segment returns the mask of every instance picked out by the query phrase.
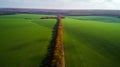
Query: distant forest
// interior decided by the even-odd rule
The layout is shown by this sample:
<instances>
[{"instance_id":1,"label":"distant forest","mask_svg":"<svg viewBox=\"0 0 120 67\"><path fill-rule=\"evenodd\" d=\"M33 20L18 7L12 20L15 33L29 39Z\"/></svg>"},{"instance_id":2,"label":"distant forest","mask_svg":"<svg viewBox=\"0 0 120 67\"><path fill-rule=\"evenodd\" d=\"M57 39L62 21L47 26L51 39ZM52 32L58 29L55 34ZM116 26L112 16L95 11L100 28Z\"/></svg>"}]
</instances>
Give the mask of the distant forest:
<instances>
[{"instance_id":1,"label":"distant forest","mask_svg":"<svg viewBox=\"0 0 120 67\"><path fill-rule=\"evenodd\" d=\"M29 9L25 8L27 9L23 8L25 9L21 8L0 8L0 15L13 14L41 14L54 15L59 14L72 16L76 15L74 16L92 16L90 15L95 16L115 16L120 18L120 10L62 10L48 9Z\"/></svg>"}]
</instances>

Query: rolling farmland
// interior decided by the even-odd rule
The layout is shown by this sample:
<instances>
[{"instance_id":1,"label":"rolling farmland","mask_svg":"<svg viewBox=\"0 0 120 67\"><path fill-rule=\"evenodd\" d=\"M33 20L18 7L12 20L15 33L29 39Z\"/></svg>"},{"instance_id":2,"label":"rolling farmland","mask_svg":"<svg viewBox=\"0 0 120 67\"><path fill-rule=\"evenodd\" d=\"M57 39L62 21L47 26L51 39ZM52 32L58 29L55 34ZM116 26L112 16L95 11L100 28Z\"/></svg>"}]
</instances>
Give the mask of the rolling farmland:
<instances>
[{"instance_id":1,"label":"rolling farmland","mask_svg":"<svg viewBox=\"0 0 120 67\"><path fill-rule=\"evenodd\" d=\"M79 18L78 16L77 19L74 17L70 17L63 20L64 38L65 53L66 67L120 67L120 53L119 55L120 49L120 23L116 22L115 24L112 18L106 17L104 17L105 18L109 18L110 21L112 21L114 23L109 22L101 21L90 20L90 19L97 19L103 18L103 17L98 18L99 17L94 18L89 16L89 18L87 15L87 19L89 19L89 20L78 20L79 19L86 19L86 17L82 16ZM117 18L114 19L115 21ZM120 20L118 21L120 22Z\"/></svg>"},{"instance_id":2,"label":"rolling farmland","mask_svg":"<svg viewBox=\"0 0 120 67\"><path fill-rule=\"evenodd\" d=\"M65 67L120 67L120 53L119 55L120 49L120 19L116 17L98 16L66 16L66 18L64 19L62 19L63 31L63 41L65 52ZM44 59L47 53L50 42L52 39L52 37L54 29L56 23L56 19L39 19L43 16L47 16L48 15L28 14L15 14L13 15L1 15L0 18L0 55L0 67L39 67Z\"/></svg>"},{"instance_id":3,"label":"rolling farmland","mask_svg":"<svg viewBox=\"0 0 120 67\"><path fill-rule=\"evenodd\" d=\"M47 20L42 20L39 18L43 15L26 14L18 14L14 15L8 15L0 16L0 67L39 67L39 66L41 62L44 58L46 53L47 53L47 48L51 39L52 34L52 30L56 21L57 20L51 19Z\"/></svg>"}]
</instances>

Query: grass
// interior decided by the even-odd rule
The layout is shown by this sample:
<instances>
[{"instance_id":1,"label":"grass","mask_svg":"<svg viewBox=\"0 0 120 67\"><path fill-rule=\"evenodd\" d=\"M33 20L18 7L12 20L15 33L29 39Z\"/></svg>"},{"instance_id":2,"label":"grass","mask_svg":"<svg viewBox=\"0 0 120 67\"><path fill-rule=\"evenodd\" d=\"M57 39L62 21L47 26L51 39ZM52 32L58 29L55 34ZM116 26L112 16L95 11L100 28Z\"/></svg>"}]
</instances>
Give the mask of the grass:
<instances>
[{"instance_id":1,"label":"grass","mask_svg":"<svg viewBox=\"0 0 120 67\"><path fill-rule=\"evenodd\" d=\"M47 49L52 36L52 32L54 25L56 22L57 21L53 19L45 20L40 19L41 15L42 16L44 15L27 14L16 14L14 15L6 15L0 16L0 67L39 67L39 66L41 62L45 56L46 52L47 54Z\"/></svg>"},{"instance_id":2,"label":"grass","mask_svg":"<svg viewBox=\"0 0 120 67\"><path fill-rule=\"evenodd\" d=\"M83 20L71 19L70 17L63 20L64 39L65 55L66 63L66 67L120 67L120 40L120 23L109 23L104 21L104 22L92 20Z\"/></svg>"},{"instance_id":3,"label":"grass","mask_svg":"<svg viewBox=\"0 0 120 67\"><path fill-rule=\"evenodd\" d=\"M107 22L111 23L109 22L114 23L120 23L120 18L116 17L108 16L68 16L69 18L81 20L91 20L96 21Z\"/></svg>"}]
</instances>

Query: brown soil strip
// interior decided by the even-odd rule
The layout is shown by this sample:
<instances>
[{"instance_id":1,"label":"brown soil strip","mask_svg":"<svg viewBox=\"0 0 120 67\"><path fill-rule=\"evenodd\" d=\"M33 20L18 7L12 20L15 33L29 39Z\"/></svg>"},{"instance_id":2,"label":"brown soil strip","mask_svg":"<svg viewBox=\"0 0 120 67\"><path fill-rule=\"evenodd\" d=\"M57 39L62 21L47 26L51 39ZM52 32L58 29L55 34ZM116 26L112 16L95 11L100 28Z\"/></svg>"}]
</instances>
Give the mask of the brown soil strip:
<instances>
[{"instance_id":1,"label":"brown soil strip","mask_svg":"<svg viewBox=\"0 0 120 67\"><path fill-rule=\"evenodd\" d=\"M52 41L50 43L48 50L48 52L45 59L43 61L42 65L39 67L65 67L64 53L63 39L63 33L62 24L62 20L60 16L57 17L57 22L54 28L53 35L52 33L53 37L52 35Z\"/></svg>"}]
</instances>

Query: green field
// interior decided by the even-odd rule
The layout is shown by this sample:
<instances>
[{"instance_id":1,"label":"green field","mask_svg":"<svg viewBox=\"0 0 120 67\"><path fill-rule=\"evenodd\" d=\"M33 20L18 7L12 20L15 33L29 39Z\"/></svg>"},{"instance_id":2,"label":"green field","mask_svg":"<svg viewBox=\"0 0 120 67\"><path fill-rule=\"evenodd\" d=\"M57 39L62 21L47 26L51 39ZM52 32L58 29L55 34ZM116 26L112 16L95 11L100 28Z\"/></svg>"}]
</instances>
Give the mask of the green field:
<instances>
[{"instance_id":1,"label":"green field","mask_svg":"<svg viewBox=\"0 0 120 67\"><path fill-rule=\"evenodd\" d=\"M116 23L120 23L120 18L116 17L108 16L67 16L72 19L83 20L89 20L96 21L107 22L111 23L110 22Z\"/></svg>"},{"instance_id":2,"label":"green field","mask_svg":"<svg viewBox=\"0 0 120 67\"><path fill-rule=\"evenodd\" d=\"M56 20L44 20L40 19L42 15L26 14L17 14L15 15L6 15L0 16L0 67L39 67L39 66L41 62L45 56L46 52L47 54L47 50L50 40L51 42L52 32L53 28L56 22Z\"/></svg>"},{"instance_id":3,"label":"green field","mask_svg":"<svg viewBox=\"0 0 120 67\"><path fill-rule=\"evenodd\" d=\"M64 39L65 57L66 67L120 67L120 22L120 18L115 17L99 16L68 16L64 19L63 20ZM40 19L41 17L46 15L32 14L15 14L13 15L1 15L0 18L0 67L39 67L47 52L47 49L52 38L52 33L55 23L56 25L56 20L54 19Z\"/></svg>"},{"instance_id":4,"label":"green field","mask_svg":"<svg viewBox=\"0 0 120 67\"><path fill-rule=\"evenodd\" d=\"M120 34L120 19L118 18L110 17L98 16L100 17L88 16L79 16L81 17L75 16L70 16L70 17L63 20L64 38L65 53L66 67L120 67ZM103 20L108 20L112 22L106 22ZM114 20L116 20L115 22L117 21L117 23L115 23L114 24ZM97 19L97 20L93 20L93 19ZM99 18L100 21L98 21ZM87 19L89 20L86 20Z\"/></svg>"}]
</instances>

